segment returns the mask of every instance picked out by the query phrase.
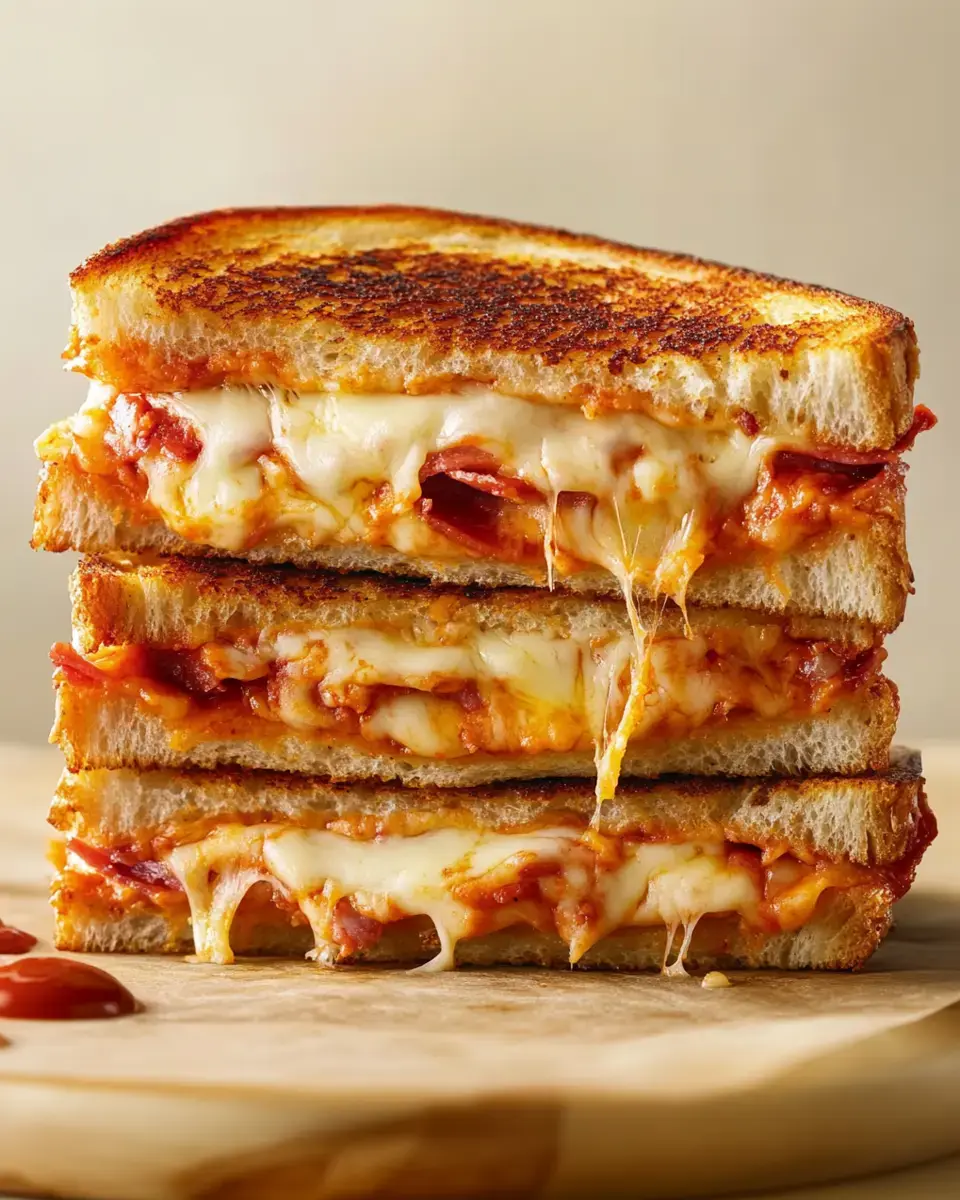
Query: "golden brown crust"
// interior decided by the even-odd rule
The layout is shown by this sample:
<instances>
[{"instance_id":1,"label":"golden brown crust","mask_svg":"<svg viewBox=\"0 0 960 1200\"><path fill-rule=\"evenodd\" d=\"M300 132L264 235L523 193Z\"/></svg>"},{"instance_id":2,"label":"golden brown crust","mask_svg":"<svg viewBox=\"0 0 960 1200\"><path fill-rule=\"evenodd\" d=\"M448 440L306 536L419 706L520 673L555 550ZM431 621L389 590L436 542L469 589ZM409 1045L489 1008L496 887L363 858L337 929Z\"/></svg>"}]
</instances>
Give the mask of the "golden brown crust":
<instances>
[{"instance_id":1,"label":"golden brown crust","mask_svg":"<svg viewBox=\"0 0 960 1200\"><path fill-rule=\"evenodd\" d=\"M359 390L438 391L472 381L536 399L587 404L594 411L658 407L664 399L660 385L636 373L656 363L693 362L710 377L723 378L731 362L754 364L766 380L773 359L780 379L809 370L809 356L830 347L850 352L871 429L847 434L859 445L891 445L908 426L917 367L916 339L911 321L891 309L841 293L688 256L648 250L565 231L438 210L388 207L223 210L180 219L108 246L72 272L76 323L66 355L77 368L126 390L167 391L236 382L267 382L308 389L332 382ZM96 297L130 284L138 291L142 320L115 328L102 325ZM375 356L360 352L325 378L315 359L302 357L302 338L380 348ZM694 420L736 419L737 405L723 400L714 408L687 414ZM763 385L745 403L763 429L771 419ZM384 368L383 353L416 346L416 363ZM784 411L816 432L817 417L793 402ZM821 439L844 441L835 416L821 421ZM166 323L184 331L182 337L151 337L149 326ZM559 391L537 372L568 368ZM298 330L300 347L283 343L283 332ZM258 324L271 331L269 339L246 336ZM536 370L509 367L534 359Z\"/></svg>"},{"instance_id":2,"label":"golden brown crust","mask_svg":"<svg viewBox=\"0 0 960 1200\"><path fill-rule=\"evenodd\" d=\"M354 254L297 255L285 246L291 223L373 218L418 225L422 234L451 225L475 233L499 231L575 250L596 249L631 266L637 247L558 229L427 209L383 206L369 208L224 210L180 219L111 244L70 273L73 287L102 281L121 269L142 272L152 282L160 309L179 314L190 308L236 319L286 321L305 313L336 320L355 333L374 338L401 313L404 333L443 351L453 345L542 354L546 362L558 362L572 354L605 355L611 375L668 351L698 358L726 345L751 353L790 354L804 338L811 344L836 336L836 322L815 317L785 325L758 324L747 315L761 284L804 297L817 293L850 309L848 333L853 337L861 326L884 338L904 333L912 324L894 310L835 291L680 254L642 249L643 256L667 269L696 269L698 281L678 286L676 280L638 275L611 283L609 272L554 262L532 274L529 263L423 250L416 244L363 249ZM617 286L617 307L609 303L611 286ZM282 257L271 258L272 248L283 250Z\"/></svg>"}]
</instances>

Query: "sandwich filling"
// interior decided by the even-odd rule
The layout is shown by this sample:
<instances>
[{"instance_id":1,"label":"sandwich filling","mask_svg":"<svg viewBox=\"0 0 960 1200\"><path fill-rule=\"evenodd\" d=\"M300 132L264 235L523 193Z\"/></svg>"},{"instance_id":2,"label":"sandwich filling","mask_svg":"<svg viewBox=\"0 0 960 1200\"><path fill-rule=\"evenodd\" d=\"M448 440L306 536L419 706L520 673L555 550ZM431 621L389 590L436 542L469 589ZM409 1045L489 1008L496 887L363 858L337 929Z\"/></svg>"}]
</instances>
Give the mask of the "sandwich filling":
<instances>
[{"instance_id":1,"label":"sandwich filling","mask_svg":"<svg viewBox=\"0 0 960 1200\"><path fill-rule=\"evenodd\" d=\"M69 841L58 888L71 894L114 894L130 912L132 899L191 923L196 952L202 961L232 962L231 933L234 922L308 924L315 944L309 956L326 965L350 960L375 947L387 926L412 918L426 918L434 928L440 949L425 967L433 971L454 966L457 942L521 924L562 938L574 964L606 935L632 928L666 927L665 971L680 974L698 921L717 916L732 917L759 939L803 927L814 918L820 898L831 890L873 886L892 897L910 882L864 866L796 856L781 846L765 850L721 840L658 841L638 836L611 836L578 826L561 824L506 833L427 821L425 831L412 835L371 833L362 820L343 818L324 828L223 821L195 841L178 844L162 840L141 851L103 850L77 840Z\"/></svg>"},{"instance_id":2,"label":"sandwich filling","mask_svg":"<svg viewBox=\"0 0 960 1200\"><path fill-rule=\"evenodd\" d=\"M443 621L438 600L435 621L427 613L406 628L383 629L359 623L333 629L289 622L184 649L111 644L84 655L61 643L52 652L59 679L76 687L121 692L164 718L172 745L185 750L207 739L236 738L264 741L293 732L329 741L348 740L374 754L458 760L474 755L519 756L584 752L599 757L621 723L632 698L634 643L629 631L598 633L488 631L468 621ZM790 636L781 622L721 623L685 634L662 629L651 638L647 656L647 688L642 709L631 722L631 740L682 737L742 720L796 720L829 710L837 700L878 679L885 652L878 644L865 647ZM603 785L611 796L618 780L615 765Z\"/></svg>"},{"instance_id":3,"label":"sandwich filling","mask_svg":"<svg viewBox=\"0 0 960 1200\"><path fill-rule=\"evenodd\" d=\"M537 403L476 388L450 395L371 395L225 386L217 390L154 395L120 393L96 381L80 414L51 428L37 443L41 458L99 477L135 521L160 520L185 540L236 555L294 534L313 547L372 544L436 562L480 558L546 569L549 580L596 568L612 572L624 586L670 597L683 607L690 578L703 562L782 554L827 530L863 528L878 513L900 511L904 470L898 456L933 419L921 407L911 431L893 451L846 453L759 434L756 419L744 411L740 425L674 424L639 411L590 415L590 409Z\"/></svg>"}]
</instances>

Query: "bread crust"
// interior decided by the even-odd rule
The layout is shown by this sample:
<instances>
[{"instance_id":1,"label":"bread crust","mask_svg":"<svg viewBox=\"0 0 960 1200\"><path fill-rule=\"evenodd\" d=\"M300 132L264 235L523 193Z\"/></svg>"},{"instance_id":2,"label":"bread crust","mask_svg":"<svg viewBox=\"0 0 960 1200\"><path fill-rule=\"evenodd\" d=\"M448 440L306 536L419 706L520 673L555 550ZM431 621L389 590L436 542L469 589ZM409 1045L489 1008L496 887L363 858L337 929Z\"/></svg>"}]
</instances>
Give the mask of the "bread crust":
<instances>
[{"instance_id":1,"label":"bread crust","mask_svg":"<svg viewBox=\"0 0 960 1200\"><path fill-rule=\"evenodd\" d=\"M354 625L403 630L425 617L435 626L510 635L540 632L553 637L631 635L631 626L622 599L528 588L493 589L360 574L344 575L271 565L255 566L239 561L180 557L129 559L94 556L83 557L70 579L74 643L82 652L91 652L103 645L132 643L168 647L194 647L236 634L297 622L325 630ZM734 608L691 608L687 611L692 632L776 625L790 638L824 641L860 652L878 645L882 638L872 626L864 622L792 614L765 615ZM683 615L676 606L645 603L639 605L641 624L663 635L676 636L685 633Z\"/></svg>"},{"instance_id":2,"label":"bread crust","mask_svg":"<svg viewBox=\"0 0 960 1200\"><path fill-rule=\"evenodd\" d=\"M694 574L687 597L695 605L807 614L866 622L887 633L901 622L912 582L902 522L880 516L859 532L843 531L817 540L773 563L757 561L728 566L706 565ZM101 477L77 471L66 463L44 463L41 468L32 545L38 549L96 554L175 555L198 559L221 557L215 549L184 540L159 521L135 523ZM491 588L545 586L548 580L543 570L481 558L441 560L413 559L387 548L368 545L315 547L303 539L289 534L282 540L253 547L243 557L252 564L290 564L305 569L331 569L338 572L372 571L399 576L419 575L440 583ZM620 586L611 574L597 569L562 578L560 590L619 597Z\"/></svg>"},{"instance_id":3,"label":"bread crust","mask_svg":"<svg viewBox=\"0 0 960 1200\"><path fill-rule=\"evenodd\" d=\"M799 930L762 936L741 930L736 922L706 916L697 924L685 962L688 969L848 969L860 967L877 948L891 926L891 904L881 889L862 887L837 892L822 899L813 920ZM54 940L58 949L76 952L191 953L193 948L188 928L178 919L154 910L146 903L132 911L89 906L66 895L57 901ZM457 966L535 966L570 970L569 949L558 937L516 926L487 936L462 940L456 946ZM667 930L653 927L624 930L600 940L575 964L576 968L637 971L660 970L665 956ZM358 963L413 967L434 957L441 947L431 923L420 918L387 926L376 946L340 963L333 970ZM276 923L235 930L234 947L239 955L301 956L314 945L308 929Z\"/></svg>"},{"instance_id":4,"label":"bread crust","mask_svg":"<svg viewBox=\"0 0 960 1200\"><path fill-rule=\"evenodd\" d=\"M130 391L172 391L236 382L277 384L306 390L333 388L397 393L448 390L469 381L542 402L586 404L593 412L640 408L676 420L731 422L747 411L762 431L790 429L819 444L889 449L910 425L918 359L913 324L896 311L840 293L687 256L651 250L549 228L438 210L383 205L375 208L236 209L186 217L108 246L71 273L75 324L65 356L74 368Z\"/></svg>"},{"instance_id":5,"label":"bread crust","mask_svg":"<svg viewBox=\"0 0 960 1200\"><path fill-rule=\"evenodd\" d=\"M227 819L253 823L271 821L321 828L346 818L368 818L365 829L411 836L440 824L502 832L569 824L585 827L594 815L595 798L590 781L545 779L463 789L430 787L412 791L394 784L346 783L274 772L101 769L63 772L48 819L59 832L101 846L148 844L159 838L179 842L196 840ZM599 830L610 836L642 835L675 840L730 841L762 846L789 846L794 853L869 866L889 866L924 848L933 831L924 797L919 753L899 749L885 772L852 777L833 775L800 778L746 779L676 777L622 780L616 796L601 807Z\"/></svg>"}]
</instances>

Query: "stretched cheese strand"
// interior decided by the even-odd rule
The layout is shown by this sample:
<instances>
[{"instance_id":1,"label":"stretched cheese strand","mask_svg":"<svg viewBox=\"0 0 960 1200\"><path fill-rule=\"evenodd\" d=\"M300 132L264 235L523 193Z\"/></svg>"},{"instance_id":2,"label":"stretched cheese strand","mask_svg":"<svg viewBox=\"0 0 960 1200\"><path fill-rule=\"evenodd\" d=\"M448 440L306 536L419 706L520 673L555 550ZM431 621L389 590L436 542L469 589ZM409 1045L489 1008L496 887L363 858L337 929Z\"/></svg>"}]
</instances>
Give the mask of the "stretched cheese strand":
<instances>
[{"instance_id":1,"label":"stretched cheese strand","mask_svg":"<svg viewBox=\"0 0 960 1200\"><path fill-rule=\"evenodd\" d=\"M307 958L324 966L331 966L335 964L339 951L333 936L333 917L336 906L342 897L342 893L335 880L327 879L320 893L302 897L299 901L299 908L308 921L315 941L315 947L307 953Z\"/></svg>"},{"instance_id":2,"label":"stretched cheese strand","mask_svg":"<svg viewBox=\"0 0 960 1200\"><path fill-rule=\"evenodd\" d=\"M169 855L168 864L184 885L190 899L196 955L201 961L228 963L234 961L230 942L230 930L239 905L252 886L261 881L272 882L272 877L261 864L264 835L263 829L251 828L239 846L234 827L226 826L211 833L205 840L204 860L223 865L223 870L201 869L197 864L197 857L191 846L178 847Z\"/></svg>"},{"instance_id":3,"label":"stretched cheese strand","mask_svg":"<svg viewBox=\"0 0 960 1200\"><path fill-rule=\"evenodd\" d=\"M688 636L692 635L687 613L687 591L694 574L704 561L707 536L706 522L694 509L684 514L679 527L671 536L658 562L654 579L653 590L655 596L664 595L673 600L681 609Z\"/></svg>"},{"instance_id":4,"label":"stretched cheese strand","mask_svg":"<svg viewBox=\"0 0 960 1200\"><path fill-rule=\"evenodd\" d=\"M723 843L625 843L613 861L590 850L597 836L564 826L513 834L447 827L409 837L389 836L367 841L334 833L280 825L223 825L200 841L175 848L165 860L182 885L190 903L198 958L208 961L231 962L230 929L241 899L251 885L266 878L306 915L316 940L312 956L326 966L341 953L332 936L332 913L339 899L347 897L359 914L387 924L406 916L428 916L436 929L441 951L422 969L439 970L454 966L456 942L473 934L476 911L459 897L459 890L475 888L484 879L494 891L518 879L531 867L549 866L548 878L560 881L560 896L553 892L558 932L567 939L573 963L601 938L622 927L685 924L685 937L677 960L669 970L678 974L698 917L707 912L734 912L751 919L761 900L757 879L746 867L728 864ZM526 919L522 905L503 904L497 912L496 928ZM585 924L580 914L583 902L595 917Z\"/></svg>"},{"instance_id":5,"label":"stretched cheese strand","mask_svg":"<svg viewBox=\"0 0 960 1200\"><path fill-rule=\"evenodd\" d=\"M635 653L631 658L629 691L619 719L612 733L608 729L605 710L602 733L596 744L595 753L597 774L596 791L596 804L591 827L599 829L602 803L615 797L623 759L634 731L642 716L650 686L650 655L652 640L640 624L631 580L625 577L621 582L635 640ZM611 688L615 681L610 679Z\"/></svg>"},{"instance_id":6,"label":"stretched cheese strand","mask_svg":"<svg viewBox=\"0 0 960 1200\"><path fill-rule=\"evenodd\" d=\"M561 489L556 474L551 468L548 443L545 438L541 444L541 468L551 484L547 498L547 518L543 544L548 586L550 591L554 591L557 545L556 534L557 526L558 502Z\"/></svg>"},{"instance_id":7,"label":"stretched cheese strand","mask_svg":"<svg viewBox=\"0 0 960 1200\"><path fill-rule=\"evenodd\" d=\"M685 957L689 950L690 944L701 914L697 913L683 922L684 934L681 945L676 958L673 963L667 964L676 926L671 926L669 942L665 953L664 964L661 972L668 977L684 977L688 974L684 963Z\"/></svg>"},{"instance_id":8,"label":"stretched cheese strand","mask_svg":"<svg viewBox=\"0 0 960 1200\"><path fill-rule=\"evenodd\" d=\"M633 549L629 551L618 498L615 494L612 499L616 523L615 538L608 517L599 530L596 509L589 514L589 520L581 515L576 521L579 537L589 541L593 559L612 573L620 585L633 634L634 652L630 664L630 680L627 698L615 728L610 732L607 716L609 700L618 681L614 676L615 665L611 663L603 714L595 749L597 776L595 810L591 826L598 829L602 803L615 797L623 759L631 737L643 713L646 697L650 689L650 656L655 629L650 636L641 623L635 595L635 584L639 568L636 558L636 547L640 532L638 527Z\"/></svg>"}]
</instances>

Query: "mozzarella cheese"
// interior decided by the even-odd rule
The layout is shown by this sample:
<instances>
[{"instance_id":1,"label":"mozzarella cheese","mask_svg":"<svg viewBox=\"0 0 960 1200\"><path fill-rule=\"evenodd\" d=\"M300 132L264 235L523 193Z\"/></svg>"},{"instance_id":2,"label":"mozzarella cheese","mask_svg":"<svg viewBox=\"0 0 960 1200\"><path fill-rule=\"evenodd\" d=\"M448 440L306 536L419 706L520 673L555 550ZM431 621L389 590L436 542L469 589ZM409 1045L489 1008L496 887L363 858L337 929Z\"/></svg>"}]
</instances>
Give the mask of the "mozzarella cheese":
<instances>
[{"instance_id":1,"label":"mozzarella cheese","mask_svg":"<svg viewBox=\"0 0 960 1200\"><path fill-rule=\"evenodd\" d=\"M255 882L266 878L299 907L311 925L315 941L313 956L323 963L334 963L340 950L332 938L333 910L346 897L361 914L385 921L425 915L433 922L442 949L423 969L438 970L454 966L456 942L470 935L475 912L456 895L458 887L490 877L499 887L535 863L558 867L564 891L557 903L558 932L567 938L573 963L604 935L625 927L666 925L670 930L685 929L682 945L670 970L680 970L695 924L705 913L736 913L752 919L761 899L756 879L746 868L728 865L723 843L623 843L617 865L607 868L590 854L582 831L565 826L512 834L446 827L410 837L388 836L366 841L327 831L272 825L224 825L202 840L175 848L165 860L184 888L190 904L197 957L206 961L231 962L230 926L242 895ZM597 916L588 924L563 918L580 900L589 898ZM497 927L523 919L522 907L505 906Z\"/></svg>"},{"instance_id":2,"label":"mozzarella cheese","mask_svg":"<svg viewBox=\"0 0 960 1200\"><path fill-rule=\"evenodd\" d=\"M363 627L347 626L333 629L313 628L297 632L265 630L258 640L257 652L263 661L304 661L311 646L323 646L322 687L334 699L349 685L387 685L428 691L439 681L502 682L521 700L570 708L580 699L579 677L591 647L590 639L556 637L542 632L506 635L474 629L454 646L411 640L399 634ZM629 656L629 638L612 637L605 653L613 653L622 662L624 645Z\"/></svg>"},{"instance_id":3,"label":"mozzarella cheese","mask_svg":"<svg viewBox=\"0 0 960 1200\"><path fill-rule=\"evenodd\" d=\"M184 472L182 465L160 457L143 459L149 481L148 498L161 514L180 509L198 519L209 521L212 527L230 539L234 549L239 546L236 526L246 523L247 514L260 498L263 490L263 475L256 458L270 445L271 433L269 416L259 395L248 389L232 389L203 393L184 393L170 406L192 426L202 431L201 454L190 470Z\"/></svg>"},{"instance_id":4,"label":"mozzarella cheese","mask_svg":"<svg viewBox=\"0 0 960 1200\"><path fill-rule=\"evenodd\" d=\"M397 548L414 552L415 533L404 521L420 496L419 472L429 454L467 443L489 451L515 475L539 489L553 513L560 492L579 492L619 504L624 546L619 546L612 512L605 507L596 529L567 536L567 517L550 523L544 546L552 570L556 548L604 567L612 539L615 551L656 564L686 513L693 511L708 494L719 504L738 500L754 489L760 464L775 443L769 438L749 437L737 428L671 428L641 413L614 413L591 418L578 408L539 404L478 388L457 394L420 396L323 393L301 394L277 388L224 387L220 389L149 396L150 402L177 415L197 431L203 451L194 463L179 462L162 455L145 456L141 464L148 481L148 498L169 526L189 538L201 537L221 550L237 552L248 543L251 505L278 490L271 516L278 531L288 527L316 544L349 543L370 535L368 508L373 492L384 484L389 485L392 515L400 519ZM110 396L109 390L94 382L87 404L71 425L77 441L98 435L95 415ZM632 466L616 469L617 453L625 448L638 452ZM601 546L601 557L590 558L591 540ZM393 545L390 528L383 535Z\"/></svg>"}]
</instances>

